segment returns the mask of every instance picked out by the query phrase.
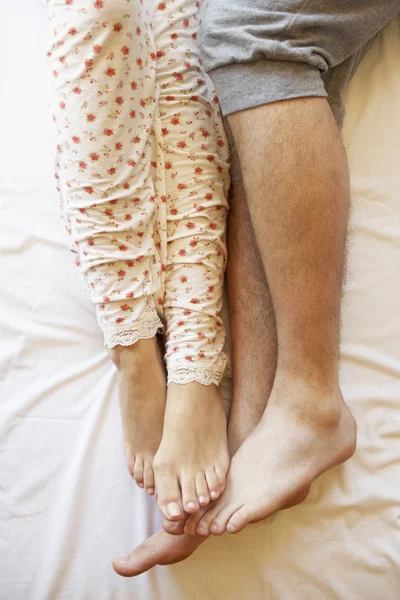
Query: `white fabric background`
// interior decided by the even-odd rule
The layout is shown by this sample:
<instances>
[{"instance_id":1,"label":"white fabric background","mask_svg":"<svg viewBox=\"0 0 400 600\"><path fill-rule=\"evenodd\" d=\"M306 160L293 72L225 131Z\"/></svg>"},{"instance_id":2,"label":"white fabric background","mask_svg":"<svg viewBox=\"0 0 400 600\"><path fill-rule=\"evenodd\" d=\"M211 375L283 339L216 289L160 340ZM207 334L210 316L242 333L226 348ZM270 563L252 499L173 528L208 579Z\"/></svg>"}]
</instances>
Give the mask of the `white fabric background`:
<instances>
[{"instance_id":1,"label":"white fabric background","mask_svg":"<svg viewBox=\"0 0 400 600\"><path fill-rule=\"evenodd\" d=\"M343 391L359 423L358 452L349 463L324 475L315 483L306 502L238 535L209 540L190 560L171 568L160 567L132 581L119 578L111 569L111 558L125 554L159 526L155 505L131 482L124 463L117 403L115 372L106 355L92 309L66 246L59 220L47 110L47 12L39 0L0 0L0 112L0 284L0 600L217 600L398 600L400 592L400 177L400 20L394 21L376 41L351 84L348 95L345 138L351 164L353 191L352 233L349 251L349 279L345 289L341 375Z\"/></svg>"}]
</instances>

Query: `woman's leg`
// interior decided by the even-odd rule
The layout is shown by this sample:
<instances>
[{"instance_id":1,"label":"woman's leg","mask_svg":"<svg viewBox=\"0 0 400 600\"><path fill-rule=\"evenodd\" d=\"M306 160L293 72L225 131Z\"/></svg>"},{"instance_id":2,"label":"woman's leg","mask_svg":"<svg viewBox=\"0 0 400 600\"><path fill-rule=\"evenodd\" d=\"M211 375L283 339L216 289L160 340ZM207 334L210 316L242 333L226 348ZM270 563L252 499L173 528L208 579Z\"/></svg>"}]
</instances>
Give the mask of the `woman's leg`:
<instances>
[{"instance_id":1,"label":"woman's leg","mask_svg":"<svg viewBox=\"0 0 400 600\"><path fill-rule=\"evenodd\" d=\"M154 491L152 460L161 438L165 401L165 377L162 362L157 353L156 332L161 329L160 260L153 233L157 204L153 183L154 164L153 119L157 106L155 95L155 66L150 57L153 48L152 13L146 14L146 4L126 1L48 0L52 44L49 53L53 85L53 117L57 147L56 175L65 226L79 268L96 311L111 356L117 366L125 446L129 469L139 485Z\"/></svg>"},{"instance_id":2,"label":"woman's leg","mask_svg":"<svg viewBox=\"0 0 400 600\"><path fill-rule=\"evenodd\" d=\"M184 511L193 512L221 494L229 461L227 450L226 421L218 386L225 372L226 360L223 350L225 334L220 315L223 298L223 280L226 257L225 239L227 208L226 194L229 183L227 146L220 118L218 105L209 79L202 70L196 38L198 26L198 3L193 0L177 0L171 6L159 3L156 14L157 80L160 90L161 143L165 158L165 178L168 240L164 306L166 322L166 359L168 374L167 404L163 437L155 462L156 481L159 505L165 517L179 519Z\"/></svg>"}]
</instances>

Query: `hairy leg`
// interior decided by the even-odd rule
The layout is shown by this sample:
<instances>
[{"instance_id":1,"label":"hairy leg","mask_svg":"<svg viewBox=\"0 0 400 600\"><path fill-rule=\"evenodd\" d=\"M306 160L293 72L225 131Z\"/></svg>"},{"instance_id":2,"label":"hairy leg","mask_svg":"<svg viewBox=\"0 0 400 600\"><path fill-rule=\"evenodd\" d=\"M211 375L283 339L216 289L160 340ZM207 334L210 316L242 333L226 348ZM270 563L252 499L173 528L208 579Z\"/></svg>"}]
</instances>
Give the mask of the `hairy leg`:
<instances>
[{"instance_id":1,"label":"hairy leg","mask_svg":"<svg viewBox=\"0 0 400 600\"><path fill-rule=\"evenodd\" d=\"M194 514L188 521L198 534L238 532L248 523L263 519L298 498L304 498L313 480L326 470L348 459L355 451L356 431L355 422L343 400L338 381L340 310L349 204L349 183L347 162L336 124L326 99L308 98L280 102L237 113L229 119L239 154L251 217L269 286L277 324L278 346L278 364L272 393L260 423L233 458L224 496L201 518Z\"/></svg>"},{"instance_id":2,"label":"hairy leg","mask_svg":"<svg viewBox=\"0 0 400 600\"><path fill-rule=\"evenodd\" d=\"M228 427L229 455L233 456L261 419L271 392L275 375L277 359L277 342L275 318L267 281L255 238L242 181L232 182L230 198L230 213L228 221L228 254L227 281L232 342L233 387L231 408Z\"/></svg>"}]
</instances>

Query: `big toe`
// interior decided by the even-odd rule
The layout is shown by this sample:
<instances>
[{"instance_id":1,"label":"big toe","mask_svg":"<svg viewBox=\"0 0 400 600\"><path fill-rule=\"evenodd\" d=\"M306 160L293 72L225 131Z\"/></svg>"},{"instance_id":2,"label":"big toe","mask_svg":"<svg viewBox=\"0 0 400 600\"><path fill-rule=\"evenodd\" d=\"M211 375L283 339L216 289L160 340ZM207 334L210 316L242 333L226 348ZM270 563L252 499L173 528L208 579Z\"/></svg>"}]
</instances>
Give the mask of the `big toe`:
<instances>
[{"instance_id":1,"label":"big toe","mask_svg":"<svg viewBox=\"0 0 400 600\"><path fill-rule=\"evenodd\" d=\"M184 517L184 513L181 500L181 492L179 487L178 480L174 472L163 466L158 466L155 463L154 467L156 488L157 490L157 500L160 510L165 518L171 521L178 521Z\"/></svg>"}]
</instances>

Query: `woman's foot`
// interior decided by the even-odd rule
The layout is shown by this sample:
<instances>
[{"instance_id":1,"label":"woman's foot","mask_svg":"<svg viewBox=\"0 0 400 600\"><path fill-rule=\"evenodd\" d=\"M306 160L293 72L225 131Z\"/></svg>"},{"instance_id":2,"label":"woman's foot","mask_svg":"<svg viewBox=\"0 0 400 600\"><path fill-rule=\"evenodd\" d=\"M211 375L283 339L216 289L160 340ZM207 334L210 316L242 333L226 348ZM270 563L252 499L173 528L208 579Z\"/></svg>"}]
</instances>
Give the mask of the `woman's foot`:
<instances>
[{"instance_id":1,"label":"woman's foot","mask_svg":"<svg viewBox=\"0 0 400 600\"><path fill-rule=\"evenodd\" d=\"M194 513L202 506L207 506L211 500L217 499L224 490L226 474L229 466L227 442L226 420L219 388L215 385L203 385L196 382L192 382L184 385L172 383L168 385L167 402L162 441L154 461L158 505L164 517L172 521L182 519L185 513Z\"/></svg>"},{"instance_id":2,"label":"woman's foot","mask_svg":"<svg viewBox=\"0 0 400 600\"><path fill-rule=\"evenodd\" d=\"M129 472L140 488L144 488L149 495L155 494L155 486L153 470L153 460L161 441L162 436L166 396L166 378L162 355L157 342L157 336L152 338L140 340L128 347L117 346L109 351L110 355L118 370L118 378L119 398L124 440L124 447Z\"/></svg>"},{"instance_id":3,"label":"woman's foot","mask_svg":"<svg viewBox=\"0 0 400 600\"><path fill-rule=\"evenodd\" d=\"M220 535L226 531L233 533L241 531L248 523L262 520L277 511L302 501L306 496L312 481L324 472L350 458L355 451L356 439L356 427L354 419L344 402L338 387L330 392L289 379L275 385L262 419L251 435L243 444L232 460L225 493L206 513L202 511L188 518L184 533L194 535Z\"/></svg>"}]
</instances>

